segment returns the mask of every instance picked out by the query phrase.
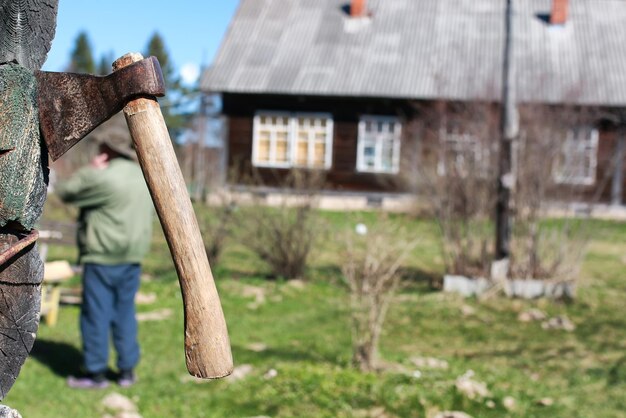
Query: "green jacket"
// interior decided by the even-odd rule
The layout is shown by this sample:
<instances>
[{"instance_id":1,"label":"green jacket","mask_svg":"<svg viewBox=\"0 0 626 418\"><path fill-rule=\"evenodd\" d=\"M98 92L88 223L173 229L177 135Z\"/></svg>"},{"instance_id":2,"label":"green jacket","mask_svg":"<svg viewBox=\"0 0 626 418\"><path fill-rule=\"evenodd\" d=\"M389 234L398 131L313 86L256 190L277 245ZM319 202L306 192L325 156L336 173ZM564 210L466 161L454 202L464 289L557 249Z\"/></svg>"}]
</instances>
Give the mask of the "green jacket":
<instances>
[{"instance_id":1,"label":"green jacket","mask_svg":"<svg viewBox=\"0 0 626 418\"><path fill-rule=\"evenodd\" d=\"M152 237L153 205L140 168L135 162L122 158L115 158L109 162L109 166L102 170L86 167L78 171L71 179L57 187L56 191L63 201L77 206L80 210L77 239L81 263L93 263L110 265L128 263L139 263L148 251Z\"/></svg>"}]
</instances>

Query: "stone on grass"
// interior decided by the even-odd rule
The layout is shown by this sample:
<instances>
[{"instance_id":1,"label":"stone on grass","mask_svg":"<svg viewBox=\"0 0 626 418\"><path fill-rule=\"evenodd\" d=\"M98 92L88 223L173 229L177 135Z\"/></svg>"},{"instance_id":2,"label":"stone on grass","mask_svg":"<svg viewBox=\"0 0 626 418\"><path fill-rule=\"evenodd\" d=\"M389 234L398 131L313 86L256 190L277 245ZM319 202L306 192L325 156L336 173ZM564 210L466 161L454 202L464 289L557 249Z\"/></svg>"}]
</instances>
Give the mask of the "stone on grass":
<instances>
[{"instance_id":1,"label":"stone on grass","mask_svg":"<svg viewBox=\"0 0 626 418\"><path fill-rule=\"evenodd\" d=\"M510 411L516 408L516 401L513 397L509 396L505 396L502 402L503 407L507 410Z\"/></svg>"},{"instance_id":2,"label":"stone on grass","mask_svg":"<svg viewBox=\"0 0 626 418\"><path fill-rule=\"evenodd\" d=\"M554 400L551 398L547 397L539 399L536 403L540 406L550 406L554 404Z\"/></svg>"},{"instance_id":3,"label":"stone on grass","mask_svg":"<svg viewBox=\"0 0 626 418\"><path fill-rule=\"evenodd\" d=\"M471 418L473 417L464 412L460 411L442 411L444 412L440 412L433 417L434 418Z\"/></svg>"},{"instance_id":4,"label":"stone on grass","mask_svg":"<svg viewBox=\"0 0 626 418\"><path fill-rule=\"evenodd\" d=\"M352 411L352 416L356 418L385 418L389 417L389 416L384 407L374 407L369 409L360 409Z\"/></svg>"},{"instance_id":5,"label":"stone on grass","mask_svg":"<svg viewBox=\"0 0 626 418\"><path fill-rule=\"evenodd\" d=\"M458 392L462 394L469 399L480 399L485 398L491 396L491 394L487 387L485 383L473 379L474 373L471 369L462 375L458 377L455 382L455 386Z\"/></svg>"},{"instance_id":6,"label":"stone on grass","mask_svg":"<svg viewBox=\"0 0 626 418\"><path fill-rule=\"evenodd\" d=\"M138 412L138 408L132 400L118 393L113 392L107 395L101 402L102 405L109 414L105 415L105 417L120 418L141 418L141 416Z\"/></svg>"},{"instance_id":7,"label":"stone on grass","mask_svg":"<svg viewBox=\"0 0 626 418\"><path fill-rule=\"evenodd\" d=\"M114 411L122 411L133 412L137 411L137 407L133 401L127 397L121 394L113 392L109 394L104 398L102 399L101 404L107 409Z\"/></svg>"},{"instance_id":8,"label":"stone on grass","mask_svg":"<svg viewBox=\"0 0 626 418\"><path fill-rule=\"evenodd\" d=\"M135 300L136 304L141 305L151 304L155 302L157 299L156 293L152 292L150 293L146 293L138 292L136 295Z\"/></svg>"},{"instance_id":9,"label":"stone on grass","mask_svg":"<svg viewBox=\"0 0 626 418\"><path fill-rule=\"evenodd\" d=\"M173 310L169 308L165 308L159 310L148 312L144 312L136 314L137 321L141 322L150 321L159 321L164 320L170 318L173 314Z\"/></svg>"},{"instance_id":10,"label":"stone on grass","mask_svg":"<svg viewBox=\"0 0 626 418\"><path fill-rule=\"evenodd\" d=\"M229 376L225 378L226 381L231 382L235 382L243 379L247 377L251 373L252 373L254 369L252 365L248 364L243 364L234 368L233 372Z\"/></svg>"},{"instance_id":11,"label":"stone on grass","mask_svg":"<svg viewBox=\"0 0 626 418\"><path fill-rule=\"evenodd\" d=\"M300 279L292 279L287 282L287 285L295 289L304 289L306 286L306 282Z\"/></svg>"},{"instance_id":12,"label":"stone on grass","mask_svg":"<svg viewBox=\"0 0 626 418\"><path fill-rule=\"evenodd\" d=\"M255 342L257 343L252 343L247 345L246 348L251 351L256 352L262 352L266 350L267 350L267 345L263 343L259 342Z\"/></svg>"},{"instance_id":13,"label":"stone on grass","mask_svg":"<svg viewBox=\"0 0 626 418\"><path fill-rule=\"evenodd\" d=\"M263 377L268 380L271 379L275 378L278 374L277 370L272 368L265 373Z\"/></svg>"},{"instance_id":14,"label":"stone on grass","mask_svg":"<svg viewBox=\"0 0 626 418\"><path fill-rule=\"evenodd\" d=\"M529 309L529 310L522 312L518 315L518 320L521 322L526 322L541 321L545 319L546 319L546 314L542 311L538 309Z\"/></svg>"},{"instance_id":15,"label":"stone on grass","mask_svg":"<svg viewBox=\"0 0 626 418\"><path fill-rule=\"evenodd\" d=\"M193 376L189 374L185 374L180 377L179 381L183 384L187 383L204 384L211 382L212 380L208 379L205 379Z\"/></svg>"},{"instance_id":16,"label":"stone on grass","mask_svg":"<svg viewBox=\"0 0 626 418\"><path fill-rule=\"evenodd\" d=\"M242 287L241 295L245 297L253 297L254 301L248 304L247 307L254 310L266 302L266 290L262 287L247 285Z\"/></svg>"},{"instance_id":17,"label":"stone on grass","mask_svg":"<svg viewBox=\"0 0 626 418\"><path fill-rule=\"evenodd\" d=\"M448 369L449 366L447 361L431 357L411 357L410 360L416 367L420 368L441 369L443 370Z\"/></svg>"},{"instance_id":18,"label":"stone on grass","mask_svg":"<svg viewBox=\"0 0 626 418\"><path fill-rule=\"evenodd\" d=\"M476 313L476 309L469 305L465 304L461 306L461 314L464 316L471 316L475 314Z\"/></svg>"},{"instance_id":19,"label":"stone on grass","mask_svg":"<svg viewBox=\"0 0 626 418\"><path fill-rule=\"evenodd\" d=\"M492 286L491 282L485 278L473 278L457 275L444 275L443 291L447 293L448 292L458 293L465 297L476 296L483 294L488 289Z\"/></svg>"},{"instance_id":20,"label":"stone on grass","mask_svg":"<svg viewBox=\"0 0 626 418\"><path fill-rule=\"evenodd\" d=\"M143 418L139 413L135 412L133 412L121 411L114 415L107 414L103 415L103 417L101 418Z\"/></svg>"},{"instance_id":21,"label":"stone on grass","mask_svg":"<svg viewBox=\"0 0 626 418\"><path fill-rule=\"evenodd\" d=\"M0 405L0 418L22 418L22 417L18 411L11 408L5 405Z\"/></svg>"},{"instance_id":22,"label":"stone on grass","mask_svg":"<svg viewBox=\"0 0 626 418\"><path fill-rule=\"evenodd\" d=\"M566 331L571 332L575 330L575 325L568 317L564 315L559 315L561 316L554 317L542 323L542 328L548 330L548 329L557 330L562 330Z\"/></svg>"}]
</instances>

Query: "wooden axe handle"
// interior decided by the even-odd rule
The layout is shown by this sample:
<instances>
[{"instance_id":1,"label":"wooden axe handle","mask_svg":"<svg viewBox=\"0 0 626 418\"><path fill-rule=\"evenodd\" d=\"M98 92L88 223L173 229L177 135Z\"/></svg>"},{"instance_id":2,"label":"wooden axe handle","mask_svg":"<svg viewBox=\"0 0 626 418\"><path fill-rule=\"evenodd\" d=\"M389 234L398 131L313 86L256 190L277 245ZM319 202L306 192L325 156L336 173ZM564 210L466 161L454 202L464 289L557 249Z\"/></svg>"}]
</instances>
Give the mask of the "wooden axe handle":
<instances>
[{"instance_id":1,"label":"wooden axe handle","mask_svg":"<svg viewBox=\"0 0 626 418\"><path fill-rule=\"evenodd\" d=\"M137 154L139 163L143 172L168 243L178 275L184 303L185 329L185 346L186 362L189 373L195 376L205 378L220 378L232 373L233 363L226 323L198 225L182 174L176 158L169 134L156 98L138 98L128 103L123 109ZM113 63L114 71L144 58L139 54L134 53L125 55Z\"/></svg>"}]
</instances>

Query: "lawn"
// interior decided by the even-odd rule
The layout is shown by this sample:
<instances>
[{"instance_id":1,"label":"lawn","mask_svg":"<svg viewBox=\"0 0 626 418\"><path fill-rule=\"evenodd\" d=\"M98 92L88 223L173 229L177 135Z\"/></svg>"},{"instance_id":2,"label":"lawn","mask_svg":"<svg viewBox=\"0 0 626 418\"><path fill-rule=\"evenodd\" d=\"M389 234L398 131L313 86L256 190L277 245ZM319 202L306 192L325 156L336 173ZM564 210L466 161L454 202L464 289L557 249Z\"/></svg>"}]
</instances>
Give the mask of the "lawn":
<instances>
[{"instance_id":1,"label":"lawn","mask_svg":"<svg viewBox=\"0 0 626 418\"><path fill-rule=\"evenodd\" d=\"M214 271L228 324L238 378L218 381L200 381L187 376L184 362L182 301L177 280L160 230L155 233L152 251L146 263L141 293L157 295L154 303L138 305L139 313L172 313L162 319L140 322L140 339L143 357L138 369L139 383L125 390L113 385L102 391L78 391L67 388L64 381L80 364L77 306L63 306L57 327L41 324L34 349L4 403L20 411L24 418L62 417L67 418L101 417L107 415L101 400L115 391L134 401L142 417L434 417L438 411L455 410L477 417L626 417L626 224L593 220L593 235L583 267L577 301L570 303L492 299L482 302L432 290L428 279L440 277L443 271L436 228L432 221L396 216L420 240L407 265L407 277L389 312L380 348L387 370L380 373L361 373L352 368L348 300L339 267L342 257L341 242L336 239L340 230L353 227L356 218L371 224L377 221L374 213L353 214L326 212L327 236L314 252L304 281L269 280L267 267L243 246L231 241ZM565 315L577 326L574 331L542 329L541 321L520 322L517 315L532 308L545 312L550 317ZM488 394L471 398L456 386L462 374L485 384ZM49 259L75 256L74 249L52 248ZM438 359L437 364L418 364L426 358ZM48 209L47 216L67 216Z\"/></svg>"}]
</instances>

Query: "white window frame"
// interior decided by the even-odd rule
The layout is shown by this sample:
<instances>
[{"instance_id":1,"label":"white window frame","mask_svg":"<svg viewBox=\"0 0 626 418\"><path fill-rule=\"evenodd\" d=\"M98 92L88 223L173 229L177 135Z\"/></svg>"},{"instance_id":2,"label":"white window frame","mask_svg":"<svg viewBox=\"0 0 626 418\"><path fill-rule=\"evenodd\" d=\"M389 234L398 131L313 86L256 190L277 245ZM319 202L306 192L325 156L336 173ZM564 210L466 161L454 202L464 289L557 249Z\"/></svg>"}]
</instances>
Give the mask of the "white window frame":
<instances>
[{"instance_id":1,"label":"white window frame","mask_svg":"<svg viewBox=\"0 0 626 418\"><path fill-rule=\"evenodd\" d=\"M437 166L437 172L439 176L443 176L447 174L446 162L446 151L450 150L454 152L456 157L454 163L458 172L464 177L470 173L463 173L463 168L464 161L460 160L465 158L465 153L472 155L474 159L474 167L483 167L478 174L481 177L487 177L489 168L490 148L485 148L482 143L475 135L458 131L450 131L444 128L439 129L440 147L440 154ZM479 164L486 162L488 164Z\"/></svg>"},{"instance_id":2,"label":"white window frame","mask_svg":"<svg viewBox=\"0 0 626 418\"><path fill-rule=\"evenodd\" d=\"M274 168L290 168L295 167L311 169L330 169L332 165L333 131L333 122L332 115L328 113L294 112L266 111L259 111L255 113L253 120L253 138L252 161L253 165L257 167ZM281 117L287 119L287 135L288 157L286 162L277 162L276 159L275 139L271 138L270 140L269 161L259 161L259 137L260 121L261 117ZM315 145L315 131L309 131L307 157L307 163L303 165L297 163L296 159L297 155L297 145L299 128L298 123L298 118L307 118L313 120L318 120L325 119L326 123L325 130L325 148L324 163L323 167L313 166ZM314 126L313 128L322 128L321 123L320 126Z\"/></svg>"},{"instance_id":3,"label":"white window frame","mask_svg":"<svg viewBox=\"0 0 626 418\"><path fill-rule=\"evenodd\" d=\"M568 129L565 140L561 146L559 160L554 172L554 178L556 182L560 184L583 185L593 185L596 181L598 157L599 137L599 132L597 128L586 126L582 126L576 128ZM575 162L588 161L590 166L570 168L572 167L563 167ZM583 153L582 158L578 153Z\"/></svg>"},{"instance_id":4,"label":"white window frame","mask_svg":"<svg viewBox=\"0 0 626 418\"><path fill-rule=\"evenodd\" d=\"M360 118L358 128L357 155L357 171L364 172L390 174L397 174L400 170L400 152L402 133L402 125L399 118L391 116L363 115ZM364 153L366 137L369 135L374 136L375 144L374 168L367 166ZM381 133L370 133L366 132L366 122L371 122L376 124L381 123L389 124L393 129L389 131ZM392 141L392 154L391 169L386 169L383 164L383 146L386 141Z\"/></svg>"}]
</instances>

